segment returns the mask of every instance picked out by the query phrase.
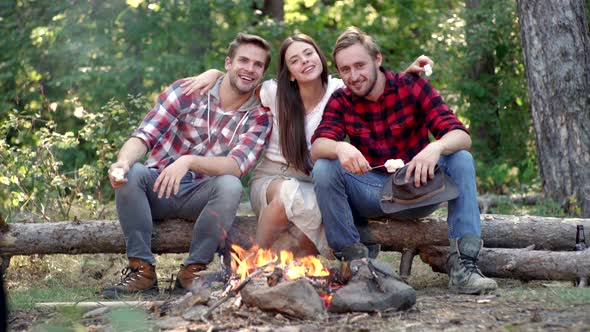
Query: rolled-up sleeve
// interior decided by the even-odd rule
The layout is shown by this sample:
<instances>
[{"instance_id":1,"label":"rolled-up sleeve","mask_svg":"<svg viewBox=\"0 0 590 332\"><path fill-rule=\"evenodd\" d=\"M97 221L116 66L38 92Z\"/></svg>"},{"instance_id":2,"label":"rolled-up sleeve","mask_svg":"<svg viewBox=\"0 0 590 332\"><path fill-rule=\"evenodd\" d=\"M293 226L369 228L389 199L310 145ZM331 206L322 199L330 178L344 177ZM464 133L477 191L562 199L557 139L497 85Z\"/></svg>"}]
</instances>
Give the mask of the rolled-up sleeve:
<instances>
[{"instance_id":1,"label":"rolled-up sleeve","mask_svg":"<svg viewBox=\"0 0 590 332\"><path fill-rule=\"evenodd\" d=\"M245 130L239 135L238 144L231 149L228 156L234 159L239 166L242 176L247 174L256 163L258 159L261 155L268 141L272 127L272 116L270 111L266 108L262 107L258 107L248 113L248 118L244 124Z\"/></svg>"},{"instance_id":2,"label":"rolled-up sleeve","mask_svg":"<svg viewBox=\"0 0 590 332\"><path fill-rule=\"evenodd\" d=\"M179 110L183 108L183 104L190 103L190 98L183 95L180 85L183 81L179 80L174 83L163 92L159 96L155 105L148 113L140 125L130 136L142 139L145 143L150 151L166 132L171 125L177 120Z\"/></svg>"}]
</instances>

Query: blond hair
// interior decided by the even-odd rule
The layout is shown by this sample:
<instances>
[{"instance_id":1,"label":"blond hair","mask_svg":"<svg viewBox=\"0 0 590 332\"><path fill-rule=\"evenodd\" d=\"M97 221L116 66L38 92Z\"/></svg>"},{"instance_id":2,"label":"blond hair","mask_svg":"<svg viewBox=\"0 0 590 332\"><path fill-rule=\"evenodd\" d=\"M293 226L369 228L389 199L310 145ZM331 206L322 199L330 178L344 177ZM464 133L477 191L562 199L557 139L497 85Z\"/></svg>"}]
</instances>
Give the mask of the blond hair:
<instances>
[{"instance_id":1,"label":"blond hair","mask_svg":"<svg viewBox=\"0 0 590 332\"><path fill-rule=\"evenodd\" d=\"M333 59L337 68L336 56L338 52L349 47L358 43L364 47L372 58L376 59L380 52L378 45L374 42L373 38L358 28L353 26L346 29L338 38L334 47L332 54Z\"/></svg>"}]
</instances>

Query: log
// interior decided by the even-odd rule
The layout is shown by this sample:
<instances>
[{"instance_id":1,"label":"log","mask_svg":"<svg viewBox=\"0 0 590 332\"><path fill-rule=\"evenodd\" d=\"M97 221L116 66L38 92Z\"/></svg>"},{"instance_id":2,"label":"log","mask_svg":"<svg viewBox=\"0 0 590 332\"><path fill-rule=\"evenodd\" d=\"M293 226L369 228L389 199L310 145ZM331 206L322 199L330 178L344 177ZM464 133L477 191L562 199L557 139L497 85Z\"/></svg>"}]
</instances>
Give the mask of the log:
<instances>
[{"instance_id":1,"label":"log","mask_svg":"<svg viewBox=\"0 0 590 332\"><path fill-rule=\"evenodd\" d=\"M0 233L0 254L5 255L58 254L125 253L126 249L124 237L118 221L114 220L80 220L72 222L67 221L40 223L9 223L7 232ZM152 249L154 253L187 253L190 244L194 222L180 219L172 219L153 223ZM230 233L230 238L237 244L246 248L251 246L254 238L256 223L255 217L239 217L234 224Z\"/></svg>"},{"instance_id":2,"label":"log","mask_svg":"<svg viewBox=\"0 0 590 332\"><path fill-rule=\"evenodd\" d=\"M35 303L34 308L52 308L71 307L75 307L87 309L91 309L104 307L113 308L122 308L141 307L148 308L163 304L166 301L89 301L85 302L45 302Z\"/></svg>"},{"instance_id":3,"label":"log","mask_svg":"<svg viewBox=\"0 0 590 332\"><path fill-rule=\"evenodd\" d=\"M5 255L60 254L125 253L125 243L118 221L102 220L85 221L72 222L26 223L11 223L0 232L0 254ZM523 248L535 244L535 249L550 250L571 250L575 243L576 225L580 224L585 226L587 238L590 238L590 219L497 215L482 215L482 236L485 247L504 248ZM415 221L373 220L369 222L369 231L376 243L380 243L385 250L402 252L407 248L418 248L431 245L438 246L448 246L446 221L435 217L430 217ZM155 253L187 253L190 244L193 222L175 219L155 223L152 248ZM231 241L245 248L252 246L256 227L256 218L252 216L243 217L239 216L229 234Z\"/></svg>"},{"instance_id":4,"label":"log","mask_svg":"<svg viewBox=\"0 0 590 332\"><path fill-rule=\"evenodd\" d=\"M575 244L576 224L584 225L587 239L589 234L590 219L541 217L537 216L523 216L484 214L481 218L481 234L485 247L498 248L524 248L534 244L535 249L560 251L565 250L571 250ZM430 217L414 221L376 220L369 221L369 231L376 243L380 243L385 250L401 252L406 248L418 248L429 245L444 246L449 246L446 219Z\"/></svg>"},{"instance_id":5,"label":"log","mask_svg":"<svg viewBox=\"0 0 590 332\"><path fill-rule=\"evenodd\" d=\"M522 249L483 248L480 253L478 265L483 274L489 277L506 278L525 280L556 280L573 281L580 277L585 278L590 276L590 250L579 252L557 252ZM434 272L447 273L446 261L449 247L429 246L419 249L420 257L424 262L430 265Z\"/></svg>"}]
</instances>

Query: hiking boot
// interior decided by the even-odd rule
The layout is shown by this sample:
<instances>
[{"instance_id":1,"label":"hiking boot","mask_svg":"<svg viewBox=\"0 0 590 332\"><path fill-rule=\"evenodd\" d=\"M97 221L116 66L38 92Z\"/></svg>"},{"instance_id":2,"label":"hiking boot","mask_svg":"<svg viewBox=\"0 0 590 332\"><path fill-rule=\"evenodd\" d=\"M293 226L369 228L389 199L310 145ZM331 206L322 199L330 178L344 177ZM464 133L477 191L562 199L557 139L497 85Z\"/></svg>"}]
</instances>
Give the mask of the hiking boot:
<instances>
[{"instance_id":1,"label":"hiking boot","mask_svg":"<svg viewBox=\"0 0 590 332\"><path fill-rule=\"evenodd\" d=\"M341 274L346 275L352 275L347 284L340 288L334 293L332 301L328 311L337 313L348 312L371 312L389 310L405 310L411 308L416 302L416 295L415 290L404 282L393 270L388 264L372 259L366 258L355 259L349 262L345 260L341 267Z\"/></svg>"},{"instance_id":2,"label":"hiking boot","mask_svg":"<svg viewBox=\"0 0 590 332\"><path fill-rule=\"evenodd\" d=\"M467 235L458 240L450 240L451 245L447 263L449 278L449 290L454 293L479 295L491 292L497 289L497 284L495 280L484 276L477 266L477 259L483 244L480 237L475 235Z\"/></svg>"},{"instance_id":3,"label":"hiking boot","mask_svg":"<svg viewBox=\"0 0 590 332\"><path fill-rule=\"evenodd\" d=\"M369 257L369 251L367 247L363 244L359 242L348 246L343 249L340 254L342 259L350 262L357 259L360 259Z\"/></svg>"},{"instance_id":4,"label":"hiking boot","mask_svg":"<svg viewBox=\"0 0 590 332\"><path fill-rule=\"evenodd\" d=\"M113 286L108 287L103 290L102 295L105 298L113 299L125 295L141 294L150 295L158 295L159 291L157 281L157 276L155 270L155 266L136 258L129 258L129 266L123 269L121 281Z\"/></svg>"},{"instance_id":5,"label":"hiking boot","mask_svg":"<svg viewBox=\"0 0 590 332\"><path fill-rule=\"evenodd\" d=\"M381 250L381 245L379 244L365 244L365 245L368 249L368 257L372 259L376 259L378 256Z\"/></svg>"},{"instance_id":6,"label":"hiking boot","mask_svg":"<svg viewBox=\"0 0 590 332\"><path fill-rule=\"evenodd\" d=\"M179 273L177 275L175 285L173 292L180 295L188 293L193 285L195 281L201 277L201 271L205 271L208 265L197 263L186 265L181 264Z\"/></svg>"}]
</instances>

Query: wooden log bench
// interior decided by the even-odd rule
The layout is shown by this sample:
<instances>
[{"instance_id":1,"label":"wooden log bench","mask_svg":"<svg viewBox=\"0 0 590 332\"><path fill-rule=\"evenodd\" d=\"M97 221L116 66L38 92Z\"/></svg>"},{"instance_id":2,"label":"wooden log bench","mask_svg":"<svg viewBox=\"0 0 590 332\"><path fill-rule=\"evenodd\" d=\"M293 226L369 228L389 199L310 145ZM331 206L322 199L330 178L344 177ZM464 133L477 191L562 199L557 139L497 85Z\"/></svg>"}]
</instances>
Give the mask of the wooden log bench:
<instances>
[{"instance_id":1,"label":"wooden log bench","mask_svg":"<svg viewBox=\"0 0 590 332\"><path fill-rule=\"evenodd\" d=\"M590 251L582 253L570 252L575 243L576 225L585 225L586 232L590 229L590 219L499 215L483 214L481 226L485 249L480 258L480 268L487 275L527 280L535 279L570 280L575 275L590 275ZM78 220L70 221L39 223L9 223L0 230L0 253L5 257L16 255L53 254L125 253L125 243L119 224L116 220ZM418 255L437 272L443 272L448 249L447 226L446 220L434 216L414 221L374 220L369 221L369 230L374 240L382 245L382 250L402 252L400 274L405 277L410 275L413 256ZM155 222L152 245L153 253L187 253L190 244L193 222L178 219ZM253 243L257 220L252 216L238 216L229 234L230 241L248 249ZM503 248L502 257L489 254L488 248ZM526 268L531 263L537 267Z\"/></svg>"}]
</instances>

